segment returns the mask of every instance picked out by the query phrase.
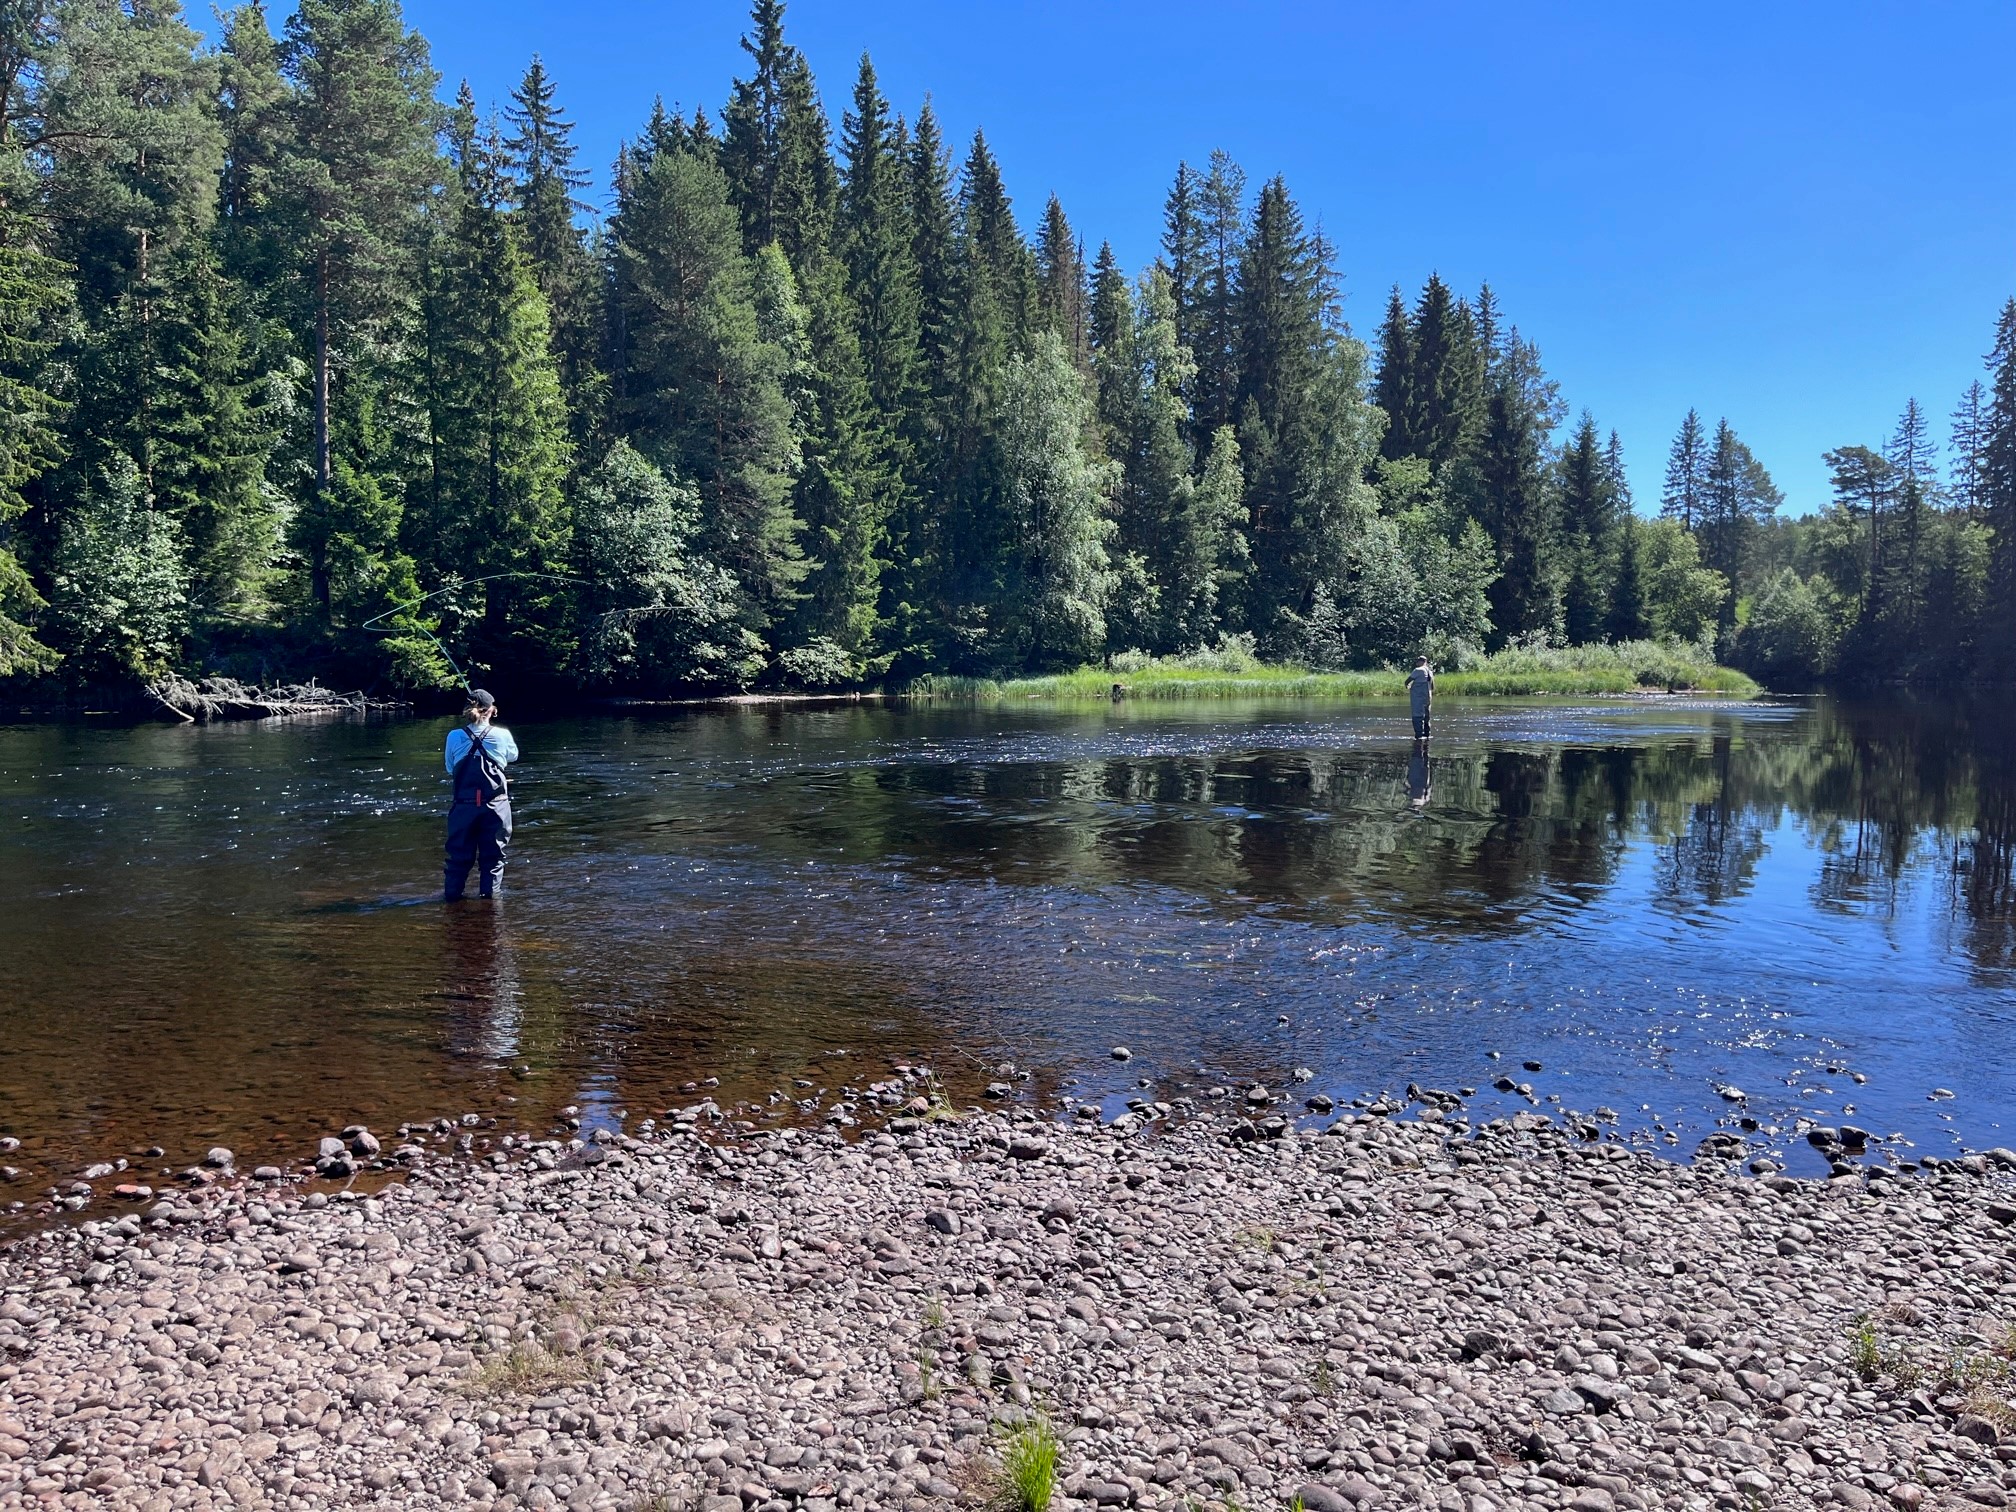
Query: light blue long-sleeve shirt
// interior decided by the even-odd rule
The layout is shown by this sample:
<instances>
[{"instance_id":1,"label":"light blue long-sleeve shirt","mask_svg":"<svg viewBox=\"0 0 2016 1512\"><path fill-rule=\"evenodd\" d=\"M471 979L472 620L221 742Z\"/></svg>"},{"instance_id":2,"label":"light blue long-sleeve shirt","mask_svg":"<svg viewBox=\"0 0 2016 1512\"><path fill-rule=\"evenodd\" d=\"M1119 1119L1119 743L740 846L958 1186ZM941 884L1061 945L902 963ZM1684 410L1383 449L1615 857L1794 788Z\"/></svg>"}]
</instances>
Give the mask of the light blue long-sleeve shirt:
<instances>
[{"instance_id":1,"label":"light blue long-sleeve shirt","mask_svg":"<svg viewBox=\"0 0 2016 1512\"><path fill-rule=\"evenodd\" d=\"M491 725L483 736L484 744L491 757L502 765L508 765L519 759L519 749L509 731L501 726ZM467 727L458 727L447 734L445 749L445 767L451 775L472 746L473 739Z\"/></svg>"}]
</instances>

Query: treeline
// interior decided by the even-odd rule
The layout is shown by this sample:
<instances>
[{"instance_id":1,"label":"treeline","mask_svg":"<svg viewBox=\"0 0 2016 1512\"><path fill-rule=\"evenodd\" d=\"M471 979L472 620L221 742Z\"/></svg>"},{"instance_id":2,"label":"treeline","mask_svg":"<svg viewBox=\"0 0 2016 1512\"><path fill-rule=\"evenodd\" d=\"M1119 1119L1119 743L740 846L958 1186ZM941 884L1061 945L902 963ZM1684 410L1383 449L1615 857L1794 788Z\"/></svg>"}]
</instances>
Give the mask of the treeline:
<instances>
[{"instance_id":1,"label":"treeline","mask_svg":"<svg viewBox=\"0 0 2016 1512\"><path fill-rule=\"evenodd\" d=\"M1971 382L1952 415L1945 467L1931 421L1916 399L1909 400L1891 436L1879 447L1850 444L1825 453L1833 492L1828 506L1812 515L1745 529L1739 543L1740 578L1749 596L1735 646L1744 665L1777 682L1815 681L1949 683L1978 678L2004 683L2016 672L2016 299L2002 310L1987 363L1991 383Z\"/></svg>"},{"instance_id":2,"label":"treeline","mask_svg":"<svg viewBox=\"0 0 2016 1512\"><path fill-rule=\"evenodd\" d=\"M381 676L414 688L451 682L449 657L525 685L621 690L844 683L1064 667L1122 650L1166 655L1233 643L1319 668L1374 665L1426 650L1446 662L1506 641L1707 640L1759 667L1791 673L1968 663L2009 609L2016 427L2016 335L2005 331L1993 392L1975 392L1979 442L1966 498L1887 452L1841 456L1842 503L1814 522L1773 523L1778 490L1725 423L1711 439L1691 416L1662 519L1636 517L1613 434L1576 422L1488 288L1463 298L1433 278L1411 305L1393 293L1373 357L1342 319L1336 252L1277 177L1254 188L1223 154L1175 175L1160 258L1137 277L1086 244L1053 197L1026 238L984 136L954 156L930 106L895 112L864 57L836 132L776 0L756 0L741 78L718 115L658 107L615 163L606 218L595 221L557 88L536 58L500 116L484 113L464 85L453 103L393 0L302 0L278 36L257 2L230 13L211 51L170 0L22 0L0 16L0 676L96 686L176 669ZM1961 650L1931 658L1922 623L1972 604Z\"/></svg>"}]
</instances>

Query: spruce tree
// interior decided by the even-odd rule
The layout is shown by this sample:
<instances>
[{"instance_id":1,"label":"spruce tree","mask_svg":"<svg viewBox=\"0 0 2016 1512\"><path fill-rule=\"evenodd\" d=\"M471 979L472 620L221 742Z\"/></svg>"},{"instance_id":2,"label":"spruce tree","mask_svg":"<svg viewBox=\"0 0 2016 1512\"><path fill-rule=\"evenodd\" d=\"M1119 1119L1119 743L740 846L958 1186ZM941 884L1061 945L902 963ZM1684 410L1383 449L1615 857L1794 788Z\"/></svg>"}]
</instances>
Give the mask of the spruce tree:
<instances>
[{"instance_id":1,"label":"spruce tree","mask_svg":"<svg viewBox=\"0 0 2016 1512\"><path fill-rule=\"evenodd\" d=\"M0 124L0 168L8 193L0 199L0 678L50 671L58 654L35 637L32 627L45 602L16 554L15 524L27 509L26 491L63 458L60 425L63 409L48 364L73 296L66 267L40 249L41 228L10 201L27 176L11 121Z\"/></svg>"},{"instance_id":2,"label":"spruce tree","mask_svg":"<svg viewBox=\"0 0 2016 1512\"><path fill-rule=\"evenodd\" d=\"M267 617L283 540L285 504L269 480L286 405L273 396L274 381L245 289L225 278L217 251L208 239L185 242L171 257L153 345L156 367L152 409L155 507L175 521L188 556L188 594L197 619L254 620Z\"/></svg>"},{"instance_id":3,"label":"spruce tree","mask_svg":"<svg viewBox=\"0 0 2016 1512\"><path fill-rule=\"evenodd\" d=\"M1438 472L1453 462L1479 430L1484 399L1484 368L1477 339L1447 285L1436 275L1431 275L1418 301L1410 325L1412 337L1411 373L1403 424L1411 455L1424 456Z\"/></svg>"},{"instance_id":4,"label":"spruce tree","mask_svg":"<svg viewBox=\"0 0 2016 1512\"><path fill-rule=\"evenodd\" d=\"M1412 413L1411 391L1413 382L1413 331L1398 283L1390 289L1386 312L1380 328L1378 362L1375 375L1374 399L1386 416L1386 428L1382 438L1381 455L1391 461L1417 454L1418 447L1408 424Z\"/></svg>"},{"instance_id":5,"label":"spruce tree","mask_svg":"<svg viewBox=\"0 0 2016 1512\"><path fill-rule=\"evenodd\" d=\"M244 285L254 302L262 302L284 277L290 254L285 242L283 219L274 213L275 195L288 146L290 101L287 82L281 72L280 51L261 0L249 0L227 15L218 60L220 71L217 111L223 135L224 160L219 187L219 242L224 274Z\"/></svg>"},{"instance_id":6,"label":"spruce tree","mask_svg":"<svg viewBox=\"0 0 2016 1512\"><path fill-rule=\"evenodd\" d=\"M434 74L423 38L406 29L397 0L301 0L280 50L283 70L293 87L293 128L276 179L301 322L307 334L313 430L310 495L294 521L295 542L307 560L310 596L325 618L337 608L334 562L340 556L354 564L354 585L380 582L387 511L396 518L397 500L362 469L371 446L360 439L344 486L338 486L337 412L346 407L367 430L376 424L377 402L369 394L342 395L341 385L366 379L373 369L362 350L408 310L421 201L436 176ZM406 569L383 562L395 575Z\"/></svg>"},{"instance_id":7,"label":"spruce tree","mask_svg":"<svg viewBox=\"0 0 2016 1512\"><path fill-rule=\"evenodd\" d=\"M1123 463L1133 442L1138 386L1134 338L1135 316L1133 297L1110 243L1102 243L1094 266L1089 323L1096 412L1103 432L1108 456ZM1173 284L1164 270L1161 285L1168 291L1169 315L1173 336L1174 314ZM1176 392L1179 408L1184 404L1181 389Z\"/></svg>"},{"instance_id":8,"label":"spruce tree","mask_svg":"<svg viewBox=\"0 0 2016 1512\"><path fill-rule=\"evenodd\" d=\"M946 508L958 468L959 413L968 398L960 379L962 278L950 168L933 108L927 98L905 147L899 148L911 236L910 259L917 278L917 355L912 393L902 413L899 432L905 445L906 475L898 519L891 532L892 580L885 601L890 640L908 668L930 665L942 646L950 555Z\"/></svg>"},{"instance_id":9,"label":"spruce tree","mask_svg":"<svg viewBox=\"0 0 2016 1512\"><path fill-rule=\"evenodd\" d=\"M1194 353L1201 341L1205 307L1205 245L1200 203L1201 188L1198 174L1185 162L1180 164L1165 203L1161 264L1169 278L1176 314L1178 342Z\"/></svg>"},{"instance_id":10,"label":"spruce tree","mask_svg":"<svg viewBox=\"0 0 2016 1512\"><path fill-rule=\"evenodd\" d=\"M1021 235L997 163L982 134L976 131L960 180L960 229L970 298L989 304L1006 340L1014 346L1032 329L1036 311L1036 265L1030 250Z\"/></svg>"},{"instance_id":11,"label":"spruce tree","mask_svg":"<svg viewBox=\"0 0 2016 1512\"><path fill-rule=\"evenodd\" d=\"M1244 582L1246 627L1285 645L1314 609L1319 589L1332 592L1347 571L1353 539L1374 506L1364 475L1376 450L1377 411L1364 397L1365 350L1334 325L1333 276L1322 240L1308 232L1283 180L1277 177L1260 192L1239 267L1240 398L1238 440L1244 471L1252 567Z\"/></svg>"},{"instance_id":12,"label":"spruce tree","mask_svg":"<svg viewBox=\"0 0 2016 1512\"><path fill-rule=\"evenodd\" d=\"M670 475L694 481L703 502L703 544L741 583L752 627L760 629L788 609L806 569L789 498L799 463L784 353L759 319L757 286L722 169L707 156L688 150L658 150L641 159L628 178L611 230L614 299L621 316L623 381L618 424L640 451Z\"/></svg>"},{"instance_id":13,"label":"spruce tree","mask_svg":"<svg viewBox=\"0 0 2016 1512\"><path fill-rule=\"evenodd\" d=\"M1085 267L1081 250L1058 198L1053 194L1047 203L1044 221L1038 236L1036 255L1038 290L1038 313L1043 327L1059 335L1073 361L1082 370L1089 368L1090 348Z\"/></svg>"},{"instance_id":14,"label":"spruce tree","mask_svg":"<svg viewBox=\"0 0 2016 1512\"><path fill-rule=\"evenodd\" d=\"M1627 518L1634 513L1634 501L1624 461L1621 439L1614 428L1609 434L1605 452L1606 476L1616 502L1620 518Z\"/></svg>"},{"instance_id":15,"label":"spruce tree","mask_svg":"<svg viewBox=\"0 0 2016 1512\"><path fill-rule=\"evenodd\" d=\"M1993 346L1987 360L1990 377L1989 394L1981 452L1980 480L1983 518L1992 533L1988 577L1989 626L1983 639L1998 674L2006 677L2016 670L2016 299L2009 300L1999 315Z\"/></svg>"},{"instance_id":16,"label":"spruce tree","mask_svg":"<svg viewBox=\"0 0 2016 1512\"><path fill-rule=\"evenodd\" d=\"M1679 520L1683 528L1693 531L1701 524L1706 512L1709 445L1697 410L1689 409L1669 453L1660 512L1662 516Z\"/></svg>"},{"instance_id":17,"label":"spruce tree","mask_svg":"<svg viewBox=\"0 0 2016 1512\"><path fill-rule=\"evenodd\" d=\"M1695 526L1700 539L1702 564L1723 574L1733 590L1722 607L1720 623L1725 633L1733 629L1737 596L1747 584L1749 564L1757 527L1775 512L1783 498L1771 479L1725 418L1719 421L1704 469L1702 494Z\"/></svg>"},{"instance_id":18,"label":"spruce tree","mask_svg":"<svg viewBox=\"0 0 2016 1512\"><path fill-rule=\"evenodd\" d=\"M1483 430L1468 465L1467 487L1472 512L1494 545L1500 575L1490 588L1491 622L1501 639L1529 636L1551 638L1561 631L1563 580L1557 500L1545 483L1543 465L1549 424L1536 350L1511 332L1502 341L1492 377Z\"/></svg>"},{"instance_id":19,"label":"spruce tree","mask_svg":"<svg viewBox=\"0 0 2016 1512\"><path fill-rule=\"evenodd\" d=\"M1627 512L1624 516L1618 544L1618 566L1605 627L1607 640L1619 643L1648 639L1653 633L1642 573L1641 525L1635 514Z\"/></svg>"},{"instance_id":20,"label":"spruce tree","mask_svg":"<svg viewBox=\"0 0 2016 1512\"><path fill-rule=\"evenodd\" d=\"M801 428L803 461L793 505L804 525L811 564L797 617L800 643L823 647L818 676L831 681L867 671L882 631L881 604L889 523L898 508L902 489L899 461L886 418L877 410L862 361L854 309L847 295L839 262L826 259L818 282L806 291L809 401Z\"/></svg>"},{"instance_id":21,"label":"spruce tree","mask_svg":"<svg viewBox=\"0 0 2016 1512\"><path fill-rule=\"evenodd\" d=\"M1978 518L1982 509L1982 467L1988 412L1988 395L1977 378L1968 385L1952 415L1950 441L1953 458L1951 489L1955 504L1970 518Z\"/></svg>"},{"instance_id":22,"label":"spruce tree","mask_svg":"<svg viewBox=\"0 0 2016 1512\"><path fill-rule=\"evenodd\" d=\"M1929 420L1916 398L1907 398L1907 404L1889 441L1884 448L1885 455L1901 478L1914 480L1927 489L1937 483L1937 466L1936 443L1932 440Z\"/></svg>"},{"instance_id":23,"label":"spruce tree","mask_svg":"<svg viewBox=\"0 0 2016 1512\"><path fill-rule=\"evenodd\" d=\"M895 123L891 119L868 56L863 53L851 110L843 119L844 172L839 204L840 244L857 317L861 362L873 403L891 429L901 426L914 399L919 347L920 293L911 201Z\"/></svg>"},{"instance_id":24,"label":"spruce tree","mask_svg":"<svg viewBox=\"0 0 2016 1512\"><path fill-rule=\"evenodd\" d=\"M576 219L590 176L577 165L573 123L566 119L557 101L557 88L536 54L505 110L509 133L503 141L504 167L513 184L512 207L521 246L546 303L551 321L550 339L576 445L590 442L601 419L605 385L598 364L601 320L599 278L586 236Z\"/></svg>"},{"instance_id":25,"label":"spruce tree","mask_svg":"<svg viewBox=\"0 0 2016 1512\"><path fill-rule=\"evenodd\" d=\"M1179 571L1177 531L1194 487L1184 392L1195 371L1190 354L1177 337L1173 291L1168 274L1157 266L1141 280L1138 307L1111 308L1114 292L1107 288L1096 396L1120 482L1115 498L1116 532L1113 549L1117 577L1110 626L1117 646L1160 652L1173 648L1184 612L1166 598Z\"/></svg>"},{"instance_id":26,"label":"spruce tree","mask_svg":"<svg viewBox=\"0 0 2016 1512\"><path fill-rule=\"evenodd\" d=\"M482 586L483 623L477 654L492 662L512 650L522 661L535 647L519 633L542 625L547 656L555 646L550 587L535 579L499 575L556 572L567 550L564 487L571 463L564 399L552 350L550 313L523 245L525 233L513 213L504 146L493 128L476 131L465 84L458 124L458 173L452 215L431 258L424 313L429 444L426 470L416 490L422 507L408 532L426 537L425 556L443 577L498 578Z\"/></svg>"},{"instance_id":27,"label":"spruce tree","mask_svg":"<svg viewBox=\"0 0 2016 1512\"><path fill-rule=\"evenodd\" d=\"M725 111L721 163L741 220L745 250L752 255L773 241L782 247L801 286L820 276L815 264L830 251L838 181L830 150L828 123L818 100L810 68L800 50L784 41L782 0L754 0L750 31L740 43L753 65L750 78L737 81Z\"/></svg>"},{"instance_id":28,"label":"spruce tree","mask_svg":"<svg viewBox=\"0 0 2016 1512\"><path fill-rule=\"evenodd\" d=\"M1606 633L1617 569L1617 546L1622 522L1610 464L1599 442L1593 418L1585 411L1558 464L1562 540L1569 559L1563 606L1564 631L1571 645L1601 640Z\"/></svg>"},{"instance_id":29,"label":"spruce tree","mask_svg":"<svg viewBox=\"0 0 2016 1512\"><path fill-rule=\"evenodd\" d=\"M1237 423L1241 392L1241 261L1246 240L1245 173L1222 149L1212 153L1207 171L1199 186L1198 221L1202 263L1197 284L1198 318L1189 339L1197 366L1193 402L1193 435L1201 452L1220 427Z\"/></svg>"}]
</instances>

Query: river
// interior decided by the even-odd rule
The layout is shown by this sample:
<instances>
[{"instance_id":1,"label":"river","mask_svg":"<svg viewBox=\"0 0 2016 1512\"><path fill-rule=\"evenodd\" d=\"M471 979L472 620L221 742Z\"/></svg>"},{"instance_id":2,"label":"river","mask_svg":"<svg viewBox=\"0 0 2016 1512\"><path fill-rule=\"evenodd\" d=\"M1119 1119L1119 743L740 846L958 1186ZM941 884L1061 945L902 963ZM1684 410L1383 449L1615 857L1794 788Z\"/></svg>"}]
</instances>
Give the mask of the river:
<instances>
[{"instance_id":1,"label":"river","mask_svg":"<svg viewBox=\"0 0 2016 1512\"><path fill-rule=\"evenodd\" d=\"M481 1110L539 1128L570 1104L592 1129L696 1100L685 1084L786 1117L794 1103L926 1064L956 1103L1004 1077L1045 1106L1196 1097L1257 1082L1343 1100L1405 1087L1478 1088L1478 1107L1614 1112L1617 1131L1685 1158L1703 1132L1751 1118L1752 1153L1777 1149L1798 1173L1825 1169L1797 1135L1801 1116L1897 1136L1888 1158L1999 1145L2016 1115L2016 723L2002 710L1653 699L1449 703L1425 761L1411 747L1399 705L1128 704L1090 708L728 707L510 722L524 751L508 897L501 906L437 902L444 722L393 720L194 727L0 726L0 1133L21 1140L0 1205L31 1216L46 1187L120 1155L157 1180L221 1142L252 1163L294 1161L335 1128ZM1503 1075L1530 1085L1534 1102L1490 1090Z\"/></svg>"}]
</instances>

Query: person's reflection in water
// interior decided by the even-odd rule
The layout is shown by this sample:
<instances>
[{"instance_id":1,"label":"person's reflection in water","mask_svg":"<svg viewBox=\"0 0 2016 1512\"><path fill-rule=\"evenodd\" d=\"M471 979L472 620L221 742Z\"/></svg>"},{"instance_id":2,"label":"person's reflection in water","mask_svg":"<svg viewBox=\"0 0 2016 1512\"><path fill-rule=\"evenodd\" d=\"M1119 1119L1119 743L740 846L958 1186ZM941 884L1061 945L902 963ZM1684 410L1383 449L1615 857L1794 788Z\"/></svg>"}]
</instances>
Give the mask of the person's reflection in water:
<instances>
[{"instance_id":1,"label":"person's reflection in water","mask_svg":"<svg viewBox=\"0 0 2016 1512\"><path fill-rule=\"evenodd\" d=\"M1416 739L1413 744L1408 770L1409 807L1417 811L1424 810L1430 800L1432 792L1427 743L1425 739Z\"/></svg>"},{"instance_id":2,"label":"person's reflection in water","mask_svg":"<svg viewBox=\"0 0 2016 1512\"><path fill-rule=\"evenodd\" d=\"M522 994L508 922L501 913L449 911L442 915L446 949L442 954L454 973L443 994L449 1006L448 1035L450 1054L500 1063L515 1058L519 1049L523 1014Z\"/></svg>"}]
</instances>

